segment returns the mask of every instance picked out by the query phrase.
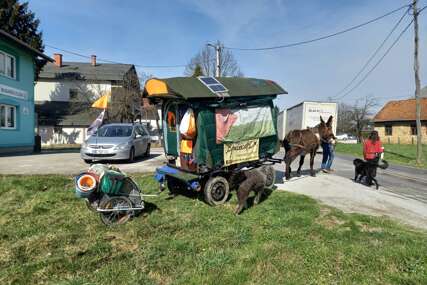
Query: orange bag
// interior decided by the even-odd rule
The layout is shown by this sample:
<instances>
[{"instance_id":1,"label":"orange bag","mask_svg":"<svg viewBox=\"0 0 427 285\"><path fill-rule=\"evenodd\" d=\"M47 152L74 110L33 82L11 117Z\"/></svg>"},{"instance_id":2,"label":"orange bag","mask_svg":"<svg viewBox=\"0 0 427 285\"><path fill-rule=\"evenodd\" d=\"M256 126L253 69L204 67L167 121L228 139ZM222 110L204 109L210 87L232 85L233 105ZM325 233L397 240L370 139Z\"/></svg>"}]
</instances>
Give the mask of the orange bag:
<instances>
[{"instance_id":1,"label":"orange bag","mask_svg":"<svg viewBox=\"0 0 427 285\"><path fill-rule=\"evenodd\" d=\"M192 140L188 140L182 139L181 141L180 152L183 153L187 154L191 154L193 149L193 142Z\"/></svg>"}]
</instances>

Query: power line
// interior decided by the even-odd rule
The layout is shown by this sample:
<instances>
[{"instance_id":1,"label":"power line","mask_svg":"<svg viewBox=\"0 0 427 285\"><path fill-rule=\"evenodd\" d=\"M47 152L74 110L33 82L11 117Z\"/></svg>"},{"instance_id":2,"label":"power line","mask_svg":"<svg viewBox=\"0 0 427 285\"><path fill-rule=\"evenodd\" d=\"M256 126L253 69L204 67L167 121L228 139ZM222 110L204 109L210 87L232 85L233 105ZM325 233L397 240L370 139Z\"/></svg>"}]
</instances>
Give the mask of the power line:
<instances>
[{"instance_id":1,"label":"power line","mask_svg":"<svg viewBox=\"0 0 427 285\"><path fill-rule=\"evenodd\" d=\"M224 46L225 49L245 51L254 51L271 50L292 47L302 45L322 40L336 36L362 27L372 23L378 21L403 9L411 6L411 4L407 4L391 11L385 14L365 22L337 32L323 36L308 40L292 43L275 46L268 47L254 48L248 48L230 47Z\"/></svg>"},{"instance_id":2,"label":"power line","mask_svg":"<svg viewBox=\"0 0 427 285\"><path fill-rule=\"evenodd\" d=\"M385 53L379 60L368 72L353 88L341 96L335 99L336 100L340 100L352 92L362 84L367 78L376 68L382 61L389 52L400 39L414 21L414 19L412 19L410 23L403 30L392 44L387 50ZM424 11L427 7L427 5L417 11L417 15ZM409 8L408 7L408 12L411 10L409 10L412 6L411 4Z\"/></svg>"},{"instance_id":3,"label":"power line","mask_svg":"<svg viewBox=\"0 0 427 285\"><path fill-rule=\"evenodd\" d=\"M186 67L187 65L188 64L176 65L147 65L133 64L134 66L142 68L177 68ZM91 58L91 56L82 54L74 51L68 50L50 45L49 44L45 44L45 46L57 50L70 54L84 58ZM99 61L116 64L125 64L120 62L114 61L108 59L98 58Z\"/></svg>"},{"instance_id":4,"label":"power line","mask_svg":"<svg viewBox=\"0 0 427 285\"><path fill-rule=\"evenodd\" d=\"M403 29L399 35L386 51L383 55L377 62L365 75L355 86L348 91L342 95L334 99L339 100L340 100L346 96L351 93L363 83L368 77L379 65L391 50L397 43L401 38L406 31L407 31L414 21L415 20L411 20L411 22Z\"/></svg>"},{"instance_id":5,"label":"power line","mask_svg":"<svg viewBox=\"0 0 427 285\"><path fill-rule=\"evenodd\" d=\"M337 97L350 87L356 80L365 70L376 56L386 43L394 32L398 27L409 11L410 8L408 8L397 22L393 27L386 37L375 51L369 58L363 66L346 86L343 88L334 96L332 97Z\"/></svg>"}]
</instances>

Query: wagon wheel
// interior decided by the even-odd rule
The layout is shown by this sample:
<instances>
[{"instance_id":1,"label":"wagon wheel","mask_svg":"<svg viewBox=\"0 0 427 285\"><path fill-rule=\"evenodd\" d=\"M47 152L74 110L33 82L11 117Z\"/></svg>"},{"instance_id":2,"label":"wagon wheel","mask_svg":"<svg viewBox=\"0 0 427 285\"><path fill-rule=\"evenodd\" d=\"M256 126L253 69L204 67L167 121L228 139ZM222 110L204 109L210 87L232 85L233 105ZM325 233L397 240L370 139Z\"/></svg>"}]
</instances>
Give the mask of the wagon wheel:
<instances>
[{"instance_id":1,"label":"wagon wheel","mask_svg":"<svg viewBox=\"0 0 427 285\"><path fill-rule=\"evenodd\" d=\"M207 182L204 188L204 193L205 201L209 204L213 206L220 205L226 202L228 198L229 194L229 183L224 177L218 176L214 177L211 177Z\"/></svg>"},{"instance_id":2,"label":"wagon wheel","mask_svg":"<svg viewBox=\"0 0 427 285\"><path fill-rule=\"evenodd\" d=\"M128 221L133 214L134 211L128 209L132 208L132 204L130 200L126 197L122 196L117 196L109 197L105 196L100 203L99 208L102 210L112 210L110 211L100 212L100 217L102 222L106 225L124 224Z\"/></svg>"},{"instance_id":3,"label":"wagon wheel","mask_svg":"<svg viewBox=\"0 0 427 285\"><path fill-rule=\"evenodd\" d=\"M270 189L274 186L276 178L276 172L273 166L269 165L267 166L263 166L263 171L266 175L266 180L265 187L269 189Z\"/></svg>"}]
</instances>

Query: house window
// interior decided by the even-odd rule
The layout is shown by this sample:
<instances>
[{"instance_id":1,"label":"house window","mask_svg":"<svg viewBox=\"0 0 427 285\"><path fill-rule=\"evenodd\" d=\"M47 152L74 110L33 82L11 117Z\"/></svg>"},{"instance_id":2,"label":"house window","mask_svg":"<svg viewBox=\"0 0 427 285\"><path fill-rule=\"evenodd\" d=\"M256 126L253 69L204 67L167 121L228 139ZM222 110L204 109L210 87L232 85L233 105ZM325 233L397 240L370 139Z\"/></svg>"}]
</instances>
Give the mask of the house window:
<instances>
[{"instance_id":1,"label":"house window","mask_svg":"<svg viewBox=\"0 0 427 285\"><path fill-rule=\"evenodd\" d=\"M417 129L416 124L411 124L411 135L415 136L416 134L417 136Z\"/></svg>"},{"instance_id":2,"label":"house window","mask_svg":"<svg viewBox=\"0 0 427 285\"><path fill-rule=\"evenodd\" d=\"M393 131L392 125L385 125L385 135L388 136L392 136L392 129Z\"/></svg>"},{"instance_id":3,"label":"house window","mask_svg":"<svg viewBox=\"0 0 427 285\"><path fill-rule=\"evenodd\" d=\"M15 106L5 105L0 105L0 128L5 129L15 129L16 127L16 108Z\"/></svg>"},{"instance_id":4,"label":"house window","mask_svg":"<svg viewBox=\"0 0 427 285\"><path fill-rule=\"evenodd\" d=\"M78 90L76 89L70 89L69 92L69 97L70 101L76 101L78 98Z\"/></svg>"},{"instance_id":5,"label":"house window","mask_svg":"<svg viewBox=\"0 0 427 285\"><path fill-rule=\"evenodd\" d=\"M14 79L16 78L16 62L15 57L1 51L0 52L0 74Z\"/></svg>"}]
</instances>

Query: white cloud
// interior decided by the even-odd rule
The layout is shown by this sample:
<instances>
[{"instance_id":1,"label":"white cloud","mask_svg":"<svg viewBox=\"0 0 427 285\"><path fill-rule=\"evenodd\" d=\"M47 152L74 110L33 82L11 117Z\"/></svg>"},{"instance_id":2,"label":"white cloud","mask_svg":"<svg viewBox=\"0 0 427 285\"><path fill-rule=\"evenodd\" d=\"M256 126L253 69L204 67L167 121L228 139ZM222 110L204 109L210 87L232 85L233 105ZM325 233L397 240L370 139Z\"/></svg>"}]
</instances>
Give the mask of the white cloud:
<instances>
[{"instance_id":1,"label":"white cloud","mask_svg":"<svg viewBox=\"0 0 427 285\"><path fill-rule=\"evenodd\" d=\"M241 34L247 28L257 24L262 24L262 21L269 17L273 17L286 12L284 1L278 0L273 1L267 0L248 1L244 0L229 1L225 0L218 1L216 0L179 0L191 5L195 11L208 17L214 21L218 26L218 31L223 37L221 40L225 42L234 42Z\"/></svg>"}]
</instances>

